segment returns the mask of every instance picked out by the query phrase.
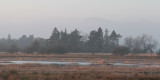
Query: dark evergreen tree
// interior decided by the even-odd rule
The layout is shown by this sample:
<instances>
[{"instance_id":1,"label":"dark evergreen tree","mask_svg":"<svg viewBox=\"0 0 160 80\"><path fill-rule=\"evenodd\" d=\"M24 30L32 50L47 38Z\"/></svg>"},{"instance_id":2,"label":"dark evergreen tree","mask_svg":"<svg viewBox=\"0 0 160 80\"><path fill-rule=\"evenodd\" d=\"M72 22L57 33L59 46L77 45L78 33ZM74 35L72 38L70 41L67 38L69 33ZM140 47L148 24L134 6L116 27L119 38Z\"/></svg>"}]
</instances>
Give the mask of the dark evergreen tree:
<instances>
[{"instance_id":1,"label":"dark evergreen tree","mask_svg":"<svg viewBox=\"0 0 160 80\"><path fill-rule=\"evenodd\" d=\"M67 46L69 37L66 29L65 28L65 32L61 31L61 45L66 46Z\"/></svg>"},{"instance_id":2,"label":"dark evergreen tree","mask_svg":"<svg viewBox=\"0 0 160 80\"><path fill-rule=\"evenodd\" d=\"M91 31L89 38L88 44L89 46L89 50L93 53L102 52L103 46L103 40L104 42L103 37L103 32L101 28L99 28L98 31Z\"/></svg>"},{"instance_id":3,"label":"dark evergreen tree","mask_svg":"<svg viewBox=\"0 0 160 80\"><path fill-rule=\"evenodd\" d=\"M37 39L32 43L32 45L31 46L33 50L33 52L38 52L39 47L40 49L40 44Z\"/></svg>"},{"instance_id":4,"label":"dark evergreen tree","mask_svg":"<svg viewBox=\"0 0 160 80\"><path fill-rule=\"evenodd\" d=\"M89 36L90 35L86 34L84 36L83 34L81 45L81 52L88 53L89 52L88 48L89 50L88 44Z\"/></svg>"},{"instance_id":5,"label":"dark evergreen tree","mask_svg":"<svg viewBox=\"0 0 160 80\"><path fill-rule=\"evenodd\" d=\"M102 52L103 46L103 32L101 28L99 28L97 34L97 43L98 47L97 45L97 50L98 52Z\"/></svg>"},{"instance_id":6,"label":"dark evergreen tree","mask_svg":"<svg viewBox=\"0 0 160 80\"><path fill-rule=\"evenodd\" d=\"M109 48L110 46L110 52L112 52L115 47L118 46L119 46L119 40L121 37L121 35L116 33L114 30L113 31L110 36L109 38L110 42Z\"/></svg>"},{"instance_id":7,"label":"dark evergreen tree","mask_svg":"<svg viewBox=\"0 0 160 80\"><path fill-rule=\"evenodd\" d=\"M24 51L27 53L31 53L38 52L40 47L40 45L38 41L36 39L30 46L26 47Z\"/></svg>"},{"instance_id":8,"label":"dark evergreen tree","mask_svg":"<svg viewBox=\"0 0 160 80\"><path fill-rule=\"evenodd\" d=\"M13 44L9 47L8 52L13 53L14 53L18 52L18 48L16 44Z\"/></svg>"},{"instance_id":9,"label":"dark evergreen tree","mask_svg":"<svg viewBox=\"0 0 160 80\"><path fill-rule=\"evenodd\" d=\"M89 38L88 45L89 52L95 53L98 52L98 45L97 40L98 32L96 31L91 31Z\"/></svg>"},{"instance_id":10,"label":"dark evergreen tree","mask_svg":"<svg viewBox=\"0 0 160 80\"><path fill-rule=\"evenodd\" d=\"M54 28L54 29L51 36L47 41L46 46L46 52L49 53L54 53L55 51L55 47L60 45L60 36L61 38L60 34L61 35L57 28Z\"/></svg>"},{"instance_id":11,"label":"dark evergreen tree","mask_svg":"<svg viewBox=\"0 0 160 80\"><path fill-rule=\"evenodd\" d=\"M25 36L27 35L22 35L22 37L21 37L16 41L17 45L18 46L22 49L26 48L26 47L31 45L33 43L34 39L34 38L30 36L30 37ZM32 36L33 36L33 35L32 34Z\"/></svg>"},{"instance_id":12,"label":"dark evergreen tree","mask_svg":"<svg viewBox=\"0 0 160 80\"><path fill-rule=\"evenodd\" d=\"M53 32L49 40L48 41L48 45L51 46L59 45L60 39L60 33L57 28L54 28Z\"/></svg>"},{"instance_id":13,"label":"dark evergreen tree","mask_svg":"<svg viewBox=\"0 0 160 80\"><path fill-rule=\"evenodd\" d=\"M81 48L81 44L82 40L81 42L82 36L81 37L80 32L76 29L70 33L69 38L69 46L67 47L70 47L72 53L73 52L79 52L80 46Z\"/></svg>"},{"instance_id":14,"label":"dark evergreen tree","mask_svg":"<svg viewBox=\"0 0 160 80\"><path fill-rule=\"evenodd\" d=\"M104 37L103 48L103 52L107 52L106 53L111 51L109 50L110 44L110 37L108 29L106 29L105 32Z\"/></svg>"}]
</instances>

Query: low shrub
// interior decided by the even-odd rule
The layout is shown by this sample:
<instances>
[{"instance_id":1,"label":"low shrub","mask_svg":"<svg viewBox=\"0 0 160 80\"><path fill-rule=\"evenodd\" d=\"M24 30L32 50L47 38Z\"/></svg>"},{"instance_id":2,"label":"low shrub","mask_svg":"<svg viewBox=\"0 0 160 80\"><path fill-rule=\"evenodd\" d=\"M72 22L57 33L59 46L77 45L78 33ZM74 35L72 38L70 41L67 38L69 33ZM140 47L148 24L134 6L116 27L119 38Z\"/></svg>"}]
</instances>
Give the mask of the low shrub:
<instances>
[{"instance_id":1,"label":"low shrub","mask_svg":"<svg viewBox=\"0 0 160 80\"><path fill-rule=\"evenodd\" d=\"M115 47L112 52L114 53L112 54L119 55L124 55L129 53L130 51L128 50L130 49L124 46L117 46L119 47Z\"/></svg>"}]
</instances>

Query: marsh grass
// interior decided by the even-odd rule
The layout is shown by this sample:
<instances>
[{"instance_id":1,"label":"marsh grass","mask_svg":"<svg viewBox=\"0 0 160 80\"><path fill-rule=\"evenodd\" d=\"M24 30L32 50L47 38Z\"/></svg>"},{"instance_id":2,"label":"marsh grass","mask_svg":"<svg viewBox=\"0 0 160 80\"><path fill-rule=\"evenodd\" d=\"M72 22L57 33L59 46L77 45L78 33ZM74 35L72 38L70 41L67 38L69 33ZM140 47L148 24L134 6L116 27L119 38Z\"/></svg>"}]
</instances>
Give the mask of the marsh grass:
<instances>
[{"instance_id":1,"label":"marsh grass","mask_svg":"<svg viewBox=\"0 0 160 80\"><path fill-rule=\"evenodd\" d=\"M4 65L0 65L0 80L160 80L160 67L133 67L121 66L103 65L110 62L123 62L127 64L131 64L134 63L138 64L149 65L153 63L159 63L160 61L160 60L159 56L136 56L128 56L130 55L124 56L116 56L104 54L102 53L93 55L91 54L74 54L72 53L60 55L54 54L22 54L14 54L4 53L6 54L1 53L0 56L1 61L18 60L38 60L45 61L43 60L54 61L87 61L93 63L98 63L98 65L82 66L78 66L74 64L70 65L56 65L50 64L46 65L40 64L14 64Z\"/></svg>"}]
</instances>

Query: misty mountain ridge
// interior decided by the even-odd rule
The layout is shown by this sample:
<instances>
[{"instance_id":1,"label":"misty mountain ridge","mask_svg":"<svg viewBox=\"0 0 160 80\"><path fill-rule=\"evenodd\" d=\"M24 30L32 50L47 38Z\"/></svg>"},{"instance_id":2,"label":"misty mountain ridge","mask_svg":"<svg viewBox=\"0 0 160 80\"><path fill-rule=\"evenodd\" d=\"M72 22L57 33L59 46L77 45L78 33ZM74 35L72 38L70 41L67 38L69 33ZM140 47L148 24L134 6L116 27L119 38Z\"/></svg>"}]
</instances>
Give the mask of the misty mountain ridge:
<instances>
[{"instance_id":1,"label":"misty mountain ridge","mask_svg":"<svg viewBox=\"0 0 160 80\"><path fill-rule=\"evenodd\" d=\"M57 30L65 30L65 28L66 28L68 32L72 31L75 29L76 29L80 30L82 34L90 34L88 33L92 30L95 30L99 28L100 26L103 30L103 32L106 28L110 31L114 30L118 33L122 34L123 36L123 38L127 36L135 36L133 37L140 35L144 33L147 34L151 35L157 39L158 40L160 40L159 35L158 33L160 28L159 25L147 25L147 23L145 24L127 23L118 22L112 21L102 18L92 17L88 17L90 18L80 19L74 19L66 18L48 19L41 19L33 21L31 20L26 20L26 22L24 23L18 23L18 21L17 19L17 23L13 23L12 21L7 24L5 24L1 23L1 27L7 27L0 30L0 33L1 31L0 37L8 37L6 36L10 33L13 37L18 38L24 34L27 35L34 34L36 37L49 38L51 33L52 33L53 28L56 27L59 29ZM12 28L14 29L9 29ZM17 28L18 27L20 28Z\"/></svg>"}]
</instances>

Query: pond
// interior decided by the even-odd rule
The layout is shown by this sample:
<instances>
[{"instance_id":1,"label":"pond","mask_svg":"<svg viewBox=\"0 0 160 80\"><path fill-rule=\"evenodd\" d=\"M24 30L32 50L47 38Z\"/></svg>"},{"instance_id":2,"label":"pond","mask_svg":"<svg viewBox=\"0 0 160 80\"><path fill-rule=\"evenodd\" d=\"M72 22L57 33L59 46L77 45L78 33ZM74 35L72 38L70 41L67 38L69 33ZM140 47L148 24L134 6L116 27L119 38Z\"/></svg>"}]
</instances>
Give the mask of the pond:
<instances>
[{"instance_id":1,"label":"pond","mask_svg":"<svg viewBox=\"0 0 160 80\"><path fill-rule=\"evenodd\" d=\"M44 64L48 65L46 64L50 65L48 64L62 65L69 65L74 64L78 65L83 66L91 65L91 63L87 62L63 62L49 61L4 61L6 62L1 61L0 64L4 65L11 64L28 64L26 63L33 64L42 64L46 65Z\"/></svg>"},{"instance_id":2,"label":"pond","mask_svg":"<svg viewBox=\"0 0 160 80\"><path fill-rule=\"evenodd\" d=\"M15 64L28 64L26 63L31 64L41 64L48 65L52 64L55 65L72 65L72 64L80 66L90 66L90 65L94 66L98 66L101 65L97 63L85 62L65 62L51 61L0 61L1 66L2 65ZM114 66L129 67L160 67L160 65L154 63L149 65L137 64L128 64L121 62L117 62L113 63L109 63L105 64L102 65L109 66Z\"/></svg>"},{"instance_id":3,"label":"pond","mask_svg":"<svg viewBox=\"0 0 160 80\"><path fill-rule=\"evenodd\" d=\"M117 66L132 67L147 67L145 68L150 67L155 67L160 68L160 65L154 63L149 65L137 64L132 64L120 63L110 63L110 65Z\"/></svg>"}]
</instances>

